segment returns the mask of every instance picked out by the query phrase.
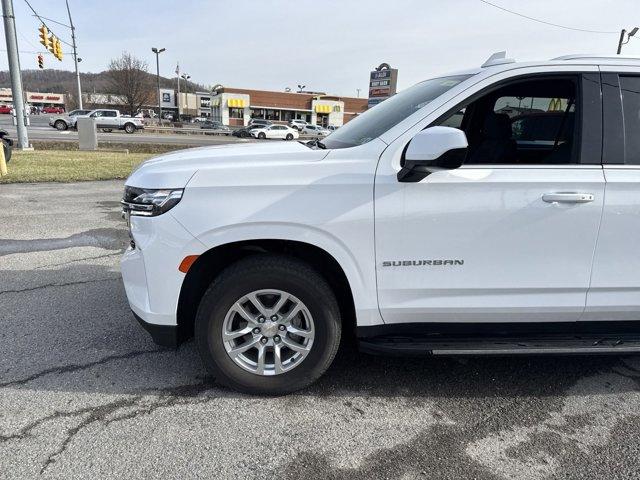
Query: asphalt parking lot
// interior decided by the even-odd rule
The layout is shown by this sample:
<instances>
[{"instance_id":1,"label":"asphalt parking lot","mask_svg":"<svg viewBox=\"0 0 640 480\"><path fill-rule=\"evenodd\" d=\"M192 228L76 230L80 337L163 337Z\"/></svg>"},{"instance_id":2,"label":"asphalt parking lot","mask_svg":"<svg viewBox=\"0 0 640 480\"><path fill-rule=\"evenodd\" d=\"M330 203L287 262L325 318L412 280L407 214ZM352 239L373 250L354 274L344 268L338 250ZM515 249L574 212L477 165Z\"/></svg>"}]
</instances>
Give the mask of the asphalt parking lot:
<instances>
[{"instance_id":1,"label":"asphalt parking lot","mask_svg":"<svg viewBox=\"0 0 640 480\"><path fill-rule=\"evenodd\" d=\"M477 359L405 359L365 356L347 344L325 376L310 389L283 398L248 397L219 387L203 369L192 342L173 350L156 347L130 315L119 273L118 260L128 240L119 212L122 181L74 184L0 185L0 479L44 478L241 478L450 479L640 478L640 357L481 358Z\"/></svg>"}]
</instances>

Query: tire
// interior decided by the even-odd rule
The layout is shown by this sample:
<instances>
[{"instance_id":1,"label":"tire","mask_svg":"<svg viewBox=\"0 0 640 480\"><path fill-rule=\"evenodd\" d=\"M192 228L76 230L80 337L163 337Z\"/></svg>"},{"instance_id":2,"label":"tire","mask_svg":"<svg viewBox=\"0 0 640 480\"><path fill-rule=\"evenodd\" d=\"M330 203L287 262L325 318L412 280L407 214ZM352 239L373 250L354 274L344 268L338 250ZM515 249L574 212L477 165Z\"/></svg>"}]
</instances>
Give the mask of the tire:
<instances>
[{"instance_id":1,"label":"tire","mask_svg":"<svg viewBox=\"0 0 640 480\"><path fill-rule=\"evenodd\" d=\"M135 125L130 123L126 123L124 126L124 129L127 134L133 134L136 130Z\"/></svg>"},{"instance_id":2,"label":"tire","mask_svg":"<svg viewBox=\"0 0 640 480\"><path fill-rule=\"evenodd\" d=\"M205 293L199 306L195 322L195 340L201 356L206 366L219 382L238 391L251 394L282 395L304 388L319 378L331 364L340 345L341 327L340 311L334 294L324 278L308 265L298 260L284 256L261 254L243 259L224 270L214 281ZM282 315L277 322L272 322L271 317L258 324L257 309L250 310L253 323L245 322L245 326L237 326L240 330L249 326L250 330L241 341L256 345L232 358L223 339L223 327L227 332L228 318L234 318L242 322L244 317L238 315L234 307L253 292L269 297L272 292L281 292L294 300L288 308L286 302L277 313ZM309 345L304 357L294 358L298 354L286 346L295 341L296 336L287 332L280 338L282 323L287 315L281 311L302 304L301 312L295 314L296 319L311 317L311 337L303 340ZM258 351L268 352L263 357L264 373L252 371L246 366L241 366L245 355L255 354L255 369L258 367ZM277 342L283 342L280 346L280 369L285 368L285 363L290 362L284 371L279 373L275 368ZM263 348L260 344L268 336L267 327L273 327L268 343ZM252 327L262 327L258 334ZM287 328L296 328L292 321ZM276 302L283 297L274 296ZM269 357L273 365L267 365Z\"/></svg>"},{"instance_id":3,"label":"tire","mask_svg":"<svg viewBox=\"0 0 640 480\"><path fill-rule=\"evenodd\" d=\"M104 128L100 130L102 130L102 132L106 133L110 133L114 130L109 128L108 128Z\"/></svg>"},{"instance_id":4,"label":"tire","mask_svg":"<svg viewBox=\"0 0 640 480\"><path fill-rule=\"evenodd\" d=\"M266 139L266 134L263 132L261 132L258 134L258 138L261 139Z\"/></svg>"},{"instance_id":5,"label":"tire","mask_svg":"<svg viewBox=\"0 0 640 480\"><path fill-rule=\"evenodd\" d=\"M240 138L247 138L251 135L246 132L243 132L240 134Z\"/></svg>"},{"instance_id":6,"label":"tire","mask_svg":"<svg viewBox=\"0 0 640 480\"><path fill-rule=\"evenodd\" d=\"M58 120L54 122L54 127L59 131L64 131L68 129L68 126L66 122L62 120Z\"/></svg>"},{"instance_id":7,"label":"tire","mask_svg":"<svg viewBox=\"0 0 640 480\"><path fill-rule=\"evenodd\" d=\"M293 135L290 133L287 134L285 139L289 141L293 139Z\"/></svg>"}]
</instances>

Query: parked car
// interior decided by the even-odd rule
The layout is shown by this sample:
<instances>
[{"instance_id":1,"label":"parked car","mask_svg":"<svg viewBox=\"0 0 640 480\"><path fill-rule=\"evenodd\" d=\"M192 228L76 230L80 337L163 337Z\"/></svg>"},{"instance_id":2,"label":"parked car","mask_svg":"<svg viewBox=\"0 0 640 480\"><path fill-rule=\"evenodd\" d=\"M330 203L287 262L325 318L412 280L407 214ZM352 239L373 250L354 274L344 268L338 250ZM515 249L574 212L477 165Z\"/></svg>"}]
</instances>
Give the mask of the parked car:
<instances>
[{"instance_id":1,"label":"parked car","mask_svg":"<svg viewBox=\"0 0 640 480\"><path fill-rule=\"evenodd\" d=\"M0 114L11 114L13 109L13 106L4 104L5 105L0 105Z\"/></svg>"},{"instance_id":2,"label":"parked car","mask_svg":"<svg viewBox=\"0 0 640 480\"><path fill-rule=\"evenodd\" d=\"M46 114L64 114L66 110L62 107L54 106L46 106L48 107L43 107L42 112Z\"/></svg>"},{"instance_id":3,"label":"parked car","mask_svg":"<svg viewBox=\"0 0 640 480\"><path fill-rule=\"evenodd\" d=\"M51 117L49 120L49 125L55 128L60 131L68 130L66 129L70 128L75 128L75 117L79 116L88 115L92 110L86 110L76 109L71 111L66 115Z\"/></svg>"},{"instance_id":4,"label":"parked car","mask_svg":"<svg viewBox=\"0 0 640 480\"><path fill-rule=\"evenodd\" d=\"M263 139L278 139L291 140L299 138L299 134L297 130L290 127L286 125L270 125L264 127L258 128L251 130L251 134L254 138Z\"/></svg>"},{"instance_id":5,"label":"parked car","mask_svg":"<svg viewBox=\"0 0 640 480\"><path fill-rule=\"evenodd\" d=\"M294 119L289 122L289 126L299 131L303 130L307 123L306 121L298 119Z\"/></svg>"},{"instance_id":6,"label":"parked car","mask_svg":"<svg viewBox=\"0 0 640 480\"><path fill-rule=\"evenodd\" d=\"M217 121L205 120L207 121L202 122L200 126L201 129L207 129L212 131L212 133L216 133L220 134L229 135L231 134L231 129L227 126L222 124L221 122Z\"/></svg>"},{"instance_id":7,"label":"parked car","mask_svg":"<svg viewBox=\"0 0 640 480\"><path fill-rule=\"evenodd\" d=\"M173 113L167 112L166 112L162 114L162 118L166 120L172 121L174 120L174 116Z\"/></svg>"},{"instance_id":8,"label":"parked car","mask_svg":"<svg viewBox=\"0 0 640 480\"><path fill-rule=\"evenodd\" d=\"M566 56L544 62L516 63L497 53L481 66L417 83L359 115L328 137L311 143L284 142L204 148L162 155L142 164L125 182L123 204L132 240L120 263L126 294L134 314L158 344L173 345L192 335L205 364L218 382L247 393L282 394L307 386L321 376L333 362L343 332L354 332L363 352L406 355L628 354L640 352L640 256L636 254L640 228L640 142L619 139L636 139L640 129L637 96L627 92L640 92L640 59L581 55ZM543 131L542 144L517 144L505 106L522 104L560 113L564 118L550 145L547 129L529 128L531 143Z\"/></svg>"},{"instance_id":9,"label":"parked car","mask_svg":"<svg viewBox=\"0 0 640 480\"><path fill-rule=\"evenodd\" d=\"M339 129L340 128L339 126L330 125L326 127L329 132L333 132Z\"/></svg>"},{"instance_id":10,"label":"parked car","mask_svg":"<svg viewBox=\"0 0 640 480\"><path fill-rule=\"evenodd\" d=\"M255 125L250 125L246 127L234 130L231 135L242 138L247 138L251 137L251 131L255 129L261 128L264 126L262 125L259 124Z\"/></svg>"},{"instance_id":11,"label":"parked car","mask_svg":"<svg viewBox=\"0 0 640 480\"><path fill-rule=\"evenodd\" d=\"M306 135L310 135L314 136L321 137L327 136L330 132L328 130L321 126L308 124L303 129L301 133Z\"/></svg>"},{"instance_id":12,"label":"parked car","mask_svg":"<svg viewBox=\"0 0 640 480\"><path fill-rule=\"evenodd\" d=\"M274 123L273 122L269 120L256 118L252 118L249 122L248 126L257 126L255 125L262 126L266 126L271 125Z\"/></svg>"}]
</instances>

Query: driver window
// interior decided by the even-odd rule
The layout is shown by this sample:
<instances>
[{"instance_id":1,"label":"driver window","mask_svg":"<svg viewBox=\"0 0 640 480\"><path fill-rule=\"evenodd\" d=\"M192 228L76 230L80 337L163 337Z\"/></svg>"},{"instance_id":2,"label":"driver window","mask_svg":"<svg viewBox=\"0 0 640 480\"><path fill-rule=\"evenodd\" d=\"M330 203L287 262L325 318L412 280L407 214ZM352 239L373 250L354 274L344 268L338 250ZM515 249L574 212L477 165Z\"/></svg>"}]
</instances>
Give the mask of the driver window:
<instances>
[{"instance_id":1,"label":"driver window","mask_svg":"<svg viewBox=\"0 0 640 480\"><path fill-rule=\"evenodd\" d=\"M455 127L465 131L469 144L464 164L569 164L578 162L576 142L578 125L576 121L577 103L577 79L564 77L554 79L529 80L514 82L484 95L444 119L438 125Z\"/></svg>"}]
</instances>

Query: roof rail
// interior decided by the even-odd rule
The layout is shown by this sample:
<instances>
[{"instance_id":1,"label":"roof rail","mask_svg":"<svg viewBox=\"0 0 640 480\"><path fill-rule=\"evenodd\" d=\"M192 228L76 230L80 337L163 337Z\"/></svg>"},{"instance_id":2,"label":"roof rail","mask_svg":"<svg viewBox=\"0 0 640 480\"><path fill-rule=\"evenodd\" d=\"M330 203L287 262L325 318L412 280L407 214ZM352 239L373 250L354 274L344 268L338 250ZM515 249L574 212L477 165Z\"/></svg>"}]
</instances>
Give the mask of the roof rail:
<instances>
[{"instance_id":1,"label":"roof rail","mask_svg":"<svg viewBox=\"0 0 640 480\"><path fill-rule=\"evenodd\" d=\"M553 61L558 60L633 60L640 61L640 57L636 56L619 55L593 54L570 54L568 55L561 56L550 59Z\"/></svg>"},{"instance_id":2,"label":"roof rail","mask_svg":"<svg viewBox=\"0 0 640 480\"><path fill-rule=\"evenodd\" d=\"M500 51L502 52L497 52L491 55L481 66L481 68L484 68L492 66L513 63L515 63L515 60L510 58L506 58L506 51Z\"/></svg>"}]
</instances>

